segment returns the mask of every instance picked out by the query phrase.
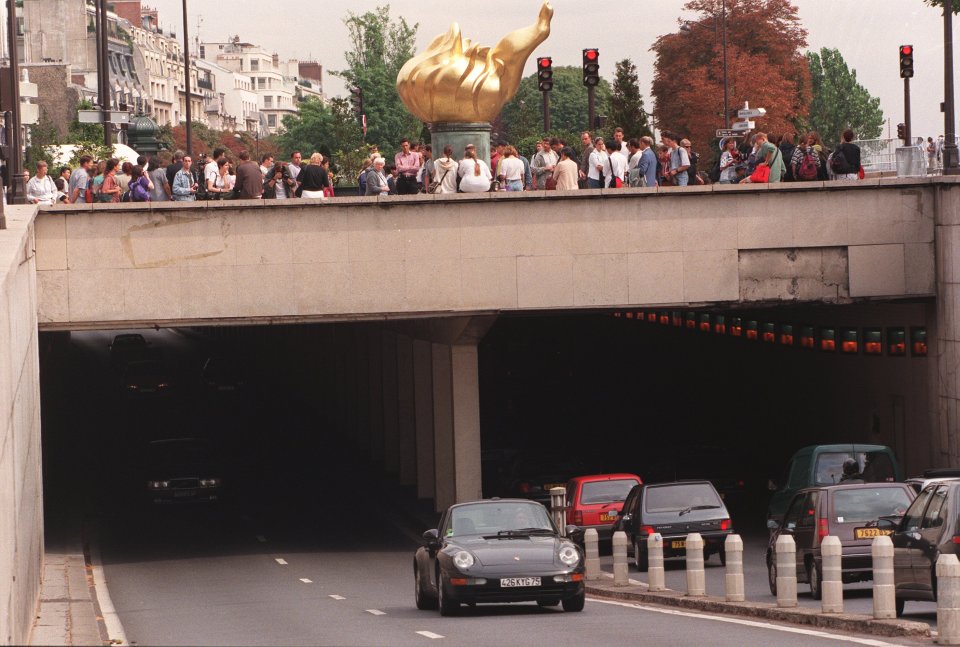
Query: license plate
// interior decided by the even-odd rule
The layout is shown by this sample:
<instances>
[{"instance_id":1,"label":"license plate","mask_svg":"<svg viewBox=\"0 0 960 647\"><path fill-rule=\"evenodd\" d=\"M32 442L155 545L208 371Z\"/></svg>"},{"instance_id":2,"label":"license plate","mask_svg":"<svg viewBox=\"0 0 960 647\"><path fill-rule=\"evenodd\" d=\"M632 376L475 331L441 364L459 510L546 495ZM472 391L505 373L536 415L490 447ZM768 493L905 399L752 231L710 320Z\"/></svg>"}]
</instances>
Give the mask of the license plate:
<instances>
[{"instance_id":1,"label":"license plate","mask_svg":"<svg viewBox=\"0 0 960 647\"><path fill-rule=\"evenodd\" d=\"M541 577L528 577L526 578L501 578L500 582L501 588L528 587L541 586Z\"/></svg>"},{"instance_id":2,"label":"license plate","mask_svg":"<svg viewBox=\"0 0 960 647\"><path fill-rule=\"evenodd\" d=\"M617 512L612 512L610 513L602 513L599 518L601 522L609 522L616 521L617 517Z\"/></svg>"},{"instance_id":3,"label":"license plate","mask_svg":"<svg viewBox=\"0 0 960 647\"><path fill-rule=\"evenodd\" d=\"M854 535L855 539L866 539L890 535L894 532L890 529L884 529L873 527L864 527L854 529Z\"/></svg>"},{"instance_id":4,"label":"license plate","mask_svg":"<svg viewBox=\"0 0 960 647\"><path fill-rule=\"evenodd\" d=\"M192 489L186 490L176 490L173 494L175 498L192 497L196 496L196 490Z\"/></svg>"},{"instance_id":5,"label":"license plate","mask_svg":"<svg viewBox=\"0 0 960 647\"><path fill-rule=\"evenodd\" d=\"M234 391L236 387L229 385L222 385L224 386L219 386L218 389L220 391Z\"/></svg>"},{"instance_id":6,"label":"license plate","mask_svg":"<svg viewBox=\"0 0 960 647\"><path fill-rule=\"evenodd\" d=\"M685 540L675 540L671 542L671 548L676 549L685 549Z\"/></svg>"}]
</instances>

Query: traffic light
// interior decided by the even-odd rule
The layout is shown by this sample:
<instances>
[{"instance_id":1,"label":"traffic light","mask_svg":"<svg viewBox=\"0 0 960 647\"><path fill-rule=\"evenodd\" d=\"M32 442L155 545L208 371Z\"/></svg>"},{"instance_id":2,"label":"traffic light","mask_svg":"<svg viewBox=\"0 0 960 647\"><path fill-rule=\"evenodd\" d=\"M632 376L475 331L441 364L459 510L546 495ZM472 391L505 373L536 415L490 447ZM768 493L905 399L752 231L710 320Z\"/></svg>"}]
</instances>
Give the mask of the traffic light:
<instances>
[{"instance_id":1,"label":"traffic light","mask_svg":"<svg viewBox=\"0 0 960 647\"><path fill-rule=\"evenodd\" d=\"M584 85L590 87L598 85L600 80L599 73L599 53L598 49L583 49L583 81Z\"/></svg>"},{"instance_id":2,"label":"traffic light","mask_svg":"<svg viewBox=\"0 0 960 647\"><path fill-rule=\"evenodd\" d=\"M552 90L553 84L552 57L542 57L537 59L537 63L538 87L541 92L548 92Z\"/></svg>"},{"instance_id":3,"label":"traffic light","mask_svg":"<svg viewBox=\"0 0 960 647\"><path fill-rule=\"evenodd\" d=\"M897 137L902 140L906 138L905 127L905 123L899 123L897 126Z\"/></svg>"},{"instance_id":4,"label":"traffic light","mask_svg":"<svg viewBox=\"0 0 960 647\"><path fill-rule=\"evenodd\" d=\"M913 70L914 62L913 58L914 50L912 45L901 45L899 50L900 52L900 78L911 78L915 75Z\"/></svg>"},{"instance_id":5,"label":"traffic light","mask_svg":"<svg viewBox=\"0 0 960 647\"><path fill-rule=\"evenodd\" d=\"M364 113L363 98L363 92L361 88L357 87L351 87L350 90L351 95L350 100L353 107L353 112L357 115L358 119Z\"/></svg>"}]
</instances>

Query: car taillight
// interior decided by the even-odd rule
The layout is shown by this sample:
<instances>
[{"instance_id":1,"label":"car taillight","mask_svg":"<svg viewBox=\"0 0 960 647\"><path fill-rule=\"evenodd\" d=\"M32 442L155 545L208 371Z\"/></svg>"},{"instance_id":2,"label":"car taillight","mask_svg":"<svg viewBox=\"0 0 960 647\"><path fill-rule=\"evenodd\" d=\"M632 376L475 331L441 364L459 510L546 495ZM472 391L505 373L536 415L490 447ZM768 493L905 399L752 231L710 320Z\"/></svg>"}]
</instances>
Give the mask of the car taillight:
<instances>
[{"instance_id":1,"label":"car taillight","mask_svg":"<svg viewBox=\"0 0 960 647\"><path fill-rule=\"evenodd\" d=\"M580 526L583 525L583 515L581 510L575 510L573 517L574 525Z\"/></svg>"},{"instance_id":2,"label":"car taillight","mask_svg":"<svg viewBox=\"0 0 960 647\"><path fill-rule=\"evenodd\" d=\"M956 535L952 537L952 543L955 544L960 544L960 535Z\"/></svg>"},{"instance_id":3,"label":"car taillight","mask_svg":"<svg viewBox=\"0 0 960 647\"><path fill-rule=\"evenodd\" d=\"M525 482L521 482L518 487L519 491L523 493L529 493L531 489L531 485L530 484Z\"/></svg>"},{"instance_id":4,"label":"car taillight","mask_svg":"<svg viewBox=\"0 0 960 647\"><path fill-rule=\"evenodd\" d=\"M829 532L828 519L824 518L820 518L818 524L818 543L828 536Z\"/></svg>"},{"instance_id":5,"label":"car taillight","mask_svg":"<svg viewBox=\"0 0 960 647\"><path fill-rule=\"evenodd\" d=\"M653 526L641 526L639 533L641 535L647 535L647 536L655 534L657 532Z\"/></svg>"},{"instance_id":6,"label":"car taillight","mask_svg":"<svg viewBox=\"0 0 960 647\"><path fill-rule=\"evenodd\" d=\"M725 531L730 530L732 527L732 523L730 519L723 519L720 523L720 530Z\"/></svg>"}]
</instances>

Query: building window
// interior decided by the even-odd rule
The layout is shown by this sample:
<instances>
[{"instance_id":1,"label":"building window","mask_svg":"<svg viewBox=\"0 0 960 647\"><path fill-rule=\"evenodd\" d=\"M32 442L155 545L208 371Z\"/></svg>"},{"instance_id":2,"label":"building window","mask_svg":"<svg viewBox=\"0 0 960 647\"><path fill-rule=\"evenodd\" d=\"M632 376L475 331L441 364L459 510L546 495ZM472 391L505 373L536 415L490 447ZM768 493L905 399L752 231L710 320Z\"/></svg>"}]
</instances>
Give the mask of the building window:
<instances>
[{"instance_id":1,"label":"building window","mask_svg":"<svg viewBox=\"0 0 960 647\"><path fill-rule=\"evenodd\" d=\"M277 115L275 114L270 114L267 116L268 122L268 126L274 129L277 125Z\"/></svg>"},{"instance_id":2,"label":"building window","mask_svg":"<svg viewBox=\"0 0 960 647\"><path fill-rule=\"evenodd\" d=\"M273 97L271 96L265 96L264 99L264 107L267 108L272 108L273 106Z\"/></svg>"},{"instance_id":3,"label":"building window","mask_svg":"<svg viewBox=\"0 0 960 647\"><path fill-rule=\"evenodd\" d=\"M250 62L250 67L251 71L258 71L259 69L259 60L257 59L251 59Z\"/></svg>"}]
</instances>

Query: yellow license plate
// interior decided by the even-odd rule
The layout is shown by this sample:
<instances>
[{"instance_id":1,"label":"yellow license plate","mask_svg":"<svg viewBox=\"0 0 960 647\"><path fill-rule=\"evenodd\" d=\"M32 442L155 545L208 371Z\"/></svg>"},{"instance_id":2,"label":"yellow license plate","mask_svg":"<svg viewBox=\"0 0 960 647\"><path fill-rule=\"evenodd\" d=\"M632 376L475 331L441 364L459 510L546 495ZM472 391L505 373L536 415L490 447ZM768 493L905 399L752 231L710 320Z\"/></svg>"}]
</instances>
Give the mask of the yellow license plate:
<instances>
[{"instance_id":1,"label":"yellow license plate","mask_svg":"<svg viewBox=\"0 0 960 647\"><path fill-rule=\"evenodd\" d=\"M875 537L891 535L893 531L888 529L884 529L873 527L865 527L861 528L855 528L854 533L855 539L864 539L875 538Z\"/></svg>"},{"instance_id":2,"label":"yellow license plate","mask_svg":"<svg viewBox=\"0 0 960 647\"><path fill-rule=\"evenodd\" d=\"M671 542L671 548L676 549L685 549L685 540L675 540Z\"/></svg>"},{"instance_id":3,"label":"yellow license plate","mask_svg":"<svg viewBox=\"0 0 960 647\"><path fill-rule=\"evenodd\" d=\"M601 522L611 522L616 521L617 517L616 515L605 514L601 514L599 518Z\"/></svg>"}]
</instances>

